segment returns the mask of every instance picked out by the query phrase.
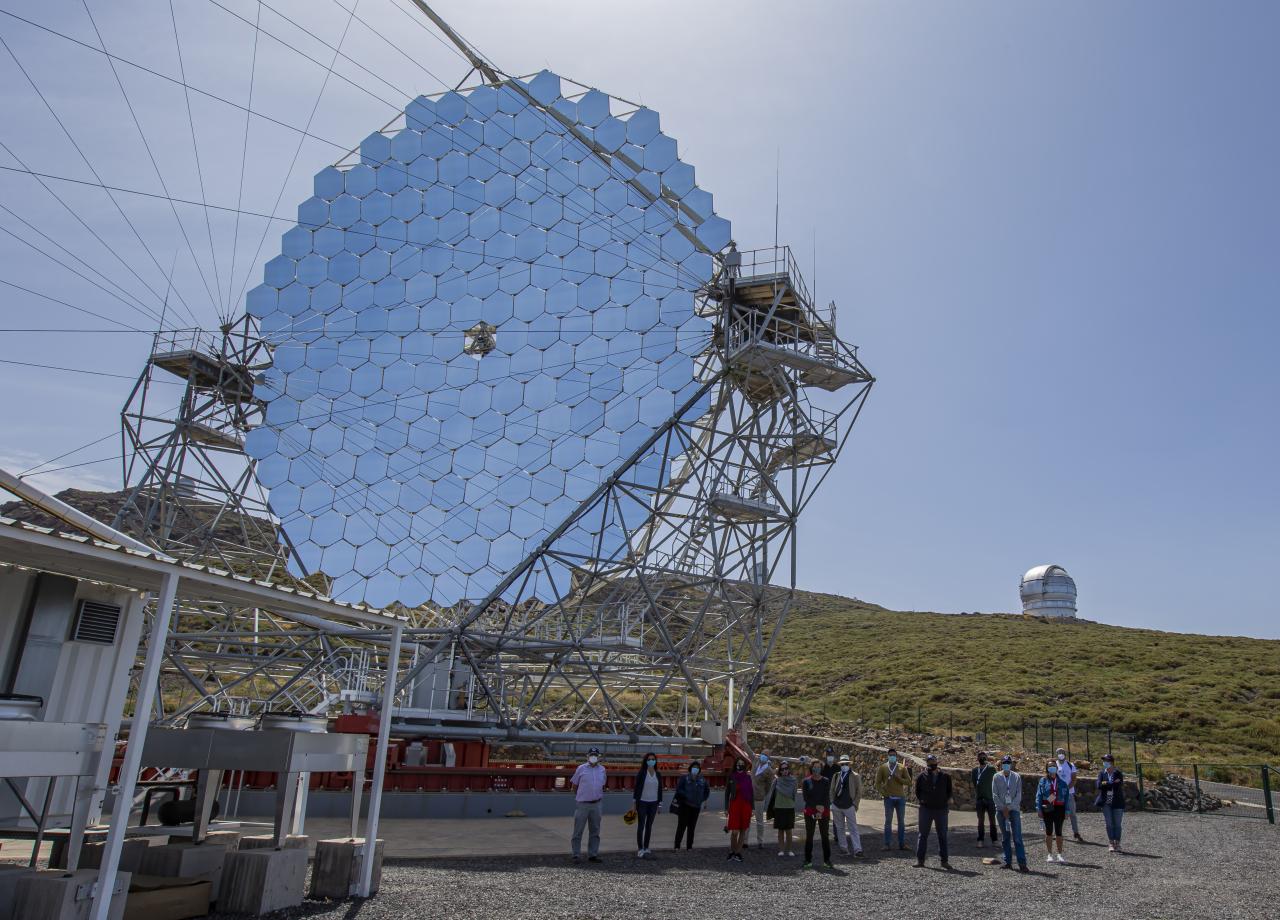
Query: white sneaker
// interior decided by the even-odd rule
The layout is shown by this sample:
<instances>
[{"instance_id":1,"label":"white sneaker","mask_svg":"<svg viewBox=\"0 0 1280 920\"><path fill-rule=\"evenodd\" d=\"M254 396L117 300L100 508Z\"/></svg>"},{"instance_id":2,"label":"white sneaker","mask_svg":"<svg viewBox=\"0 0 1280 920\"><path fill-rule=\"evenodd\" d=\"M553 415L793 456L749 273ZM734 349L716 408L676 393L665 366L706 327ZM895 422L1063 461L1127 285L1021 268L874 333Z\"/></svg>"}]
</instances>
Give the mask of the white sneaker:
<instances>
[{"instance_id":1,"label":"white sneaker","mask_svg":"<svg viewBox=\"0 0 1280 920\"><path fill-rule=\"evenodd\" d=\"M1057 862L1064 864L1067 862L1063 854L1059 853L1057 856Z\"/></svg>"},{"instance_id":2,"label":"white sneaker","mask_svg":"<svg viewBox=\"0 0 1280 920\"><path fill-rule=\"evenodd\" d=\"M785 851L779 850L777 854L778 857L782 857L786 856Z\"/></svg>"},{"instance_id":3,"label":"white sneaker","mask_svg":"<svg viewBox=\"0 0 1280 920\"><path fill-rule=\"evenodd\" d=\"M1055 859L1053 854L1049 854L1046 858L1046 862L1051 863L1055 862Z\"/></svg>"},{"instance_id":4,"label":"white sneaker","mask_svg":"<svg viewBox=\"0 0 1280 920\"><path fill-rule=\"evenodd\" d=\"M796 855L794 851L788 851L786 855L789 857L795 857Z\"/></svg>"},{"instance_id":5,"label":"white sneaker","mask_svg":"<svg viewBox=\"0 0 1280 920\"><path fill-rule=\"evenodd\" d=\"M642 858L646 855L646 851L642 848L637 850L637 858Z\"/></svg>"}]
</instances>

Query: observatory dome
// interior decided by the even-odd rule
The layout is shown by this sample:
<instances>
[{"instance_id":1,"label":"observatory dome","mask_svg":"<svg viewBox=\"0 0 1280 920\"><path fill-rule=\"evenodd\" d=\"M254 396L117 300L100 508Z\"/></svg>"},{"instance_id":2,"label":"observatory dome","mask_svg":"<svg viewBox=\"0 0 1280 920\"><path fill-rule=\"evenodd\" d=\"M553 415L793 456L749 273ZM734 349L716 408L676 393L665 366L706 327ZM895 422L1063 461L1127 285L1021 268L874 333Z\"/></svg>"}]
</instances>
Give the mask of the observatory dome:
<instances>
[{"instance_id":1,"label":"observatory dome","mask_svg":"<svg viewBox=\"0 0 1280 920\"><path fill-rule=\"evenodd\" d=\"M1027 571L1021 580L1020 591L1024 614L1051 617L1075 617L1077 612L1077 591L1075 582L1063 567L1051 564L1038 566Z\"/></svg>"}]
</instances>

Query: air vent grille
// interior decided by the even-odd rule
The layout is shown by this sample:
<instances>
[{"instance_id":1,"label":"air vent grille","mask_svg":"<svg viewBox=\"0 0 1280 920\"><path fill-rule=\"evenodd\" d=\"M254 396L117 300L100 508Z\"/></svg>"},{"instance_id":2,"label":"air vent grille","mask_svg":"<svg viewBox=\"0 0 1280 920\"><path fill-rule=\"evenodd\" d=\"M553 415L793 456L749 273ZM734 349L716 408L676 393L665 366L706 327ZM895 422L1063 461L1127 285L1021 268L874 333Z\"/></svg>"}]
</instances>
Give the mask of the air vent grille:
<instances>
[{"instance_id":1,"label":"air vent grille","mask_svg":"<svg viewBox=\"0 0 1280 920\"><path fill-rule=\"evenodd\" d=\"M115 642L121 614L121 607L91 600L81 600L76 623L72 637L73 641L87 642L110 645Z\"/></svg>"}]
</instances>

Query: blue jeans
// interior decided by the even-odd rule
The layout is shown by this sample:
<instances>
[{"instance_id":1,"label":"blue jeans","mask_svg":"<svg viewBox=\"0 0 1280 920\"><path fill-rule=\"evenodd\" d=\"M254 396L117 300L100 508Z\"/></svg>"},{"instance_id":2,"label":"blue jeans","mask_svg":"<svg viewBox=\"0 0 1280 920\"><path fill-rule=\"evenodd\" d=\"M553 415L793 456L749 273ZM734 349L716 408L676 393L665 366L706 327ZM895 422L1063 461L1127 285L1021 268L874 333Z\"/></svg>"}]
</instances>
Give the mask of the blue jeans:
<instances>
[{"instance_id":1,"label":"blue jeans","mask_svg":"<svg viewBox=\"0 0 1280 920\"><path fill-rule=\"evenodd\" d=\"M1121 840L1122 827L1124 812L1124 808L1116 808L1110 805L1103 805L1102 808L1108 839L1118 844Z\"/></svg>"},{"instance_id":2,"label":"blue jeans","mask_svg":"<svg viewBox=\"0 0 1280 920\"><path fill-rule=\"evenodd\" d=\"M923 862L927 854L928 844L928 837L931 826L936 829L941 861L945 864L948 860L948 844L947 840L949 815L947 808L937 809L920 806L918 810L919 818L919 831L916 851L917 861Z\"/></svg>"},{"instance_id":3,"label":"blue jeans","mask_svg":"<svg viewBox=\"0 0 1280 920\"><path fill-rule=\"evenodd\" d=\"M904 826L906 802L904 797L885 797L884 802L885 819L884 828L884 844L887 849L890 845L894 811L896 811L898 828L898 843L901 848L905 843L905 830Z\"/></svg>"},{"instance_id":4,"label":"blue jeans","mask_svg":"<svg viewBox=\"0 0 1280 920\"><path fill-rule=\"evenodd\" d=\"M1004 863L1011 866L1015 849L1019 866L1025 866L1027 862L1022 833L1021 816L1018 810L1011 809L1007 815L1002 811L997 812L1003 844Z\"/></svg>"}]
</instances>

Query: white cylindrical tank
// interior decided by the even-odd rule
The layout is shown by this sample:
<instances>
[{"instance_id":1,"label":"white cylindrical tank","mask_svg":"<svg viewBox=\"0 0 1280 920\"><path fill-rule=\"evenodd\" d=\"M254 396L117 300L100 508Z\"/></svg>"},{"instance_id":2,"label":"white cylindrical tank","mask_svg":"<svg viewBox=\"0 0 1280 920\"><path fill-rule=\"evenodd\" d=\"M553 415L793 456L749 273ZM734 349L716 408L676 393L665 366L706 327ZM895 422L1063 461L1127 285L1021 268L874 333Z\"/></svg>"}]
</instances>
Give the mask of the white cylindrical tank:
<instances>
[{"instance_id":1,"label":"white cylindrical tank","mask_svg":"<svg viewBox=\"0 0 1280 920\"><path fill-rule=\"evenodd\" d=\"M1051 617L1074 617L1077 613L1077 593L1076 584L1063 567L1056 565L1043 565L1030 569L1022 578L1020 592L1024 613L1029 615Z\"/></svg>"}]
</instances>

